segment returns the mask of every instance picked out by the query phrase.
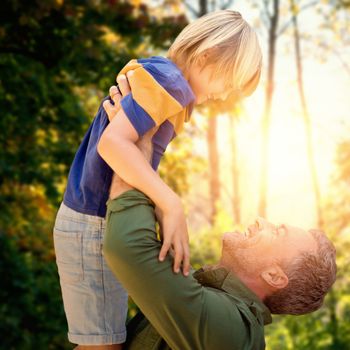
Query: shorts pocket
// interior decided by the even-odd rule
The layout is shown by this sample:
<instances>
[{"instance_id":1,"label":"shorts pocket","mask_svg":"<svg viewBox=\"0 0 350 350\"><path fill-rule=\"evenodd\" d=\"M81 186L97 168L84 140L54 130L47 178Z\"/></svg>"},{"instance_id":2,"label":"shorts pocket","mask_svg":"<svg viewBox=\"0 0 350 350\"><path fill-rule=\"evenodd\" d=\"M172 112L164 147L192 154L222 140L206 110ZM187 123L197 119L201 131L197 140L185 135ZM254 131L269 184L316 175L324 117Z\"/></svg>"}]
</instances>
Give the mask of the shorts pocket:
<instances>
[{"instance_id":1,"label":"shorts pocket","mask_svg":"<svg viewBox=\"0 0 350 350\"><path fill-rule=\"evenodd\" d=\"M69 232L61 231L54 227L54 245L56 257L56 261L58 268L58 272L61 280L65 282L71 283L78 282L83 280L83 273L82 244L83 232Z\"/></svg>"}]
</instances>

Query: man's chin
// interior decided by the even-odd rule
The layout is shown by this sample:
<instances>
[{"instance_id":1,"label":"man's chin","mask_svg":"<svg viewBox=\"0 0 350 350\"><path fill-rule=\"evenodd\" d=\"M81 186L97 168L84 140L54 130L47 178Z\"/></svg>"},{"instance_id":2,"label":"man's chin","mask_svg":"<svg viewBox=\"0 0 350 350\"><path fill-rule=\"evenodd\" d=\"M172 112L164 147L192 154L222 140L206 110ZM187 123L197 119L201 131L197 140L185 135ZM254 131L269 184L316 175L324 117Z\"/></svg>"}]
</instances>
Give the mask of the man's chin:
<instances>
[{"instance_id":1,"label":"man's chin","mask_svg":"<svg viewBox=\"0 0 350 350\"><path fill-rule=\"evenodd\" d=\"M236 251L236 248L241 247L243 243L246 239L245 235L240 232L236 231L232 232L227 232L223 234L222 238L223 248L229 250L227 251L231 251L231 255L235 249Z\"/></svg>"},{"instance_id":2,"label":"man's chin","mask_svg":"<svg viewBox=\"0 0 350 350\"><path fill-rule=\"evenodd\" d=\"M235 232L227 232L223 234L222 239L224 241L234 241L241 240L246 238L245 235L238 231L233 231Z\"/></svg>"}]
</instances>

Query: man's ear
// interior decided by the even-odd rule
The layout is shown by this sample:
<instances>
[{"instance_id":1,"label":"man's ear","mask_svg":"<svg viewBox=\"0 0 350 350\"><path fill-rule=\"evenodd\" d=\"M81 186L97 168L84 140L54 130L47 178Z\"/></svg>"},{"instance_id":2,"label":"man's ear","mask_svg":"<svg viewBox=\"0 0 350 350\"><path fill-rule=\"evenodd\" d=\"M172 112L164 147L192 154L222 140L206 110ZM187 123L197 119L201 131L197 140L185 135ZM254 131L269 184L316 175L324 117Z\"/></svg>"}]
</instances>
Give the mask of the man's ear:
<instances>
[{"instance_id":1,"label":"man's ear","mask_svg":"<svg viewBox=\"0 0 350 350\"><path fill-rule=\"evenodd\" d=\"M265 269L264 270L261 274L262 279L270 286L276 289L281 289L285 288L288 284L288 278L284 271L277 265L273 265Z\"/></svg>"}]
</instances>

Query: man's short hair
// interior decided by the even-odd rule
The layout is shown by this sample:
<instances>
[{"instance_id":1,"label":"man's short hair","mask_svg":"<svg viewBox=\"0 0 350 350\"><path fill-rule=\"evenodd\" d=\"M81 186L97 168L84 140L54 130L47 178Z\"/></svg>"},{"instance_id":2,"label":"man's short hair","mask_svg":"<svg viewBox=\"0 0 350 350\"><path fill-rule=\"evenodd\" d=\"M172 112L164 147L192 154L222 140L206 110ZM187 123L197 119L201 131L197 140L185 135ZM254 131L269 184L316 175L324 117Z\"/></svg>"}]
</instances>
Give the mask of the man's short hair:
<instances>
[{"instance_id":1,"label":"man's short hair","mask_svg":"<svg viewBox=\"0 0 350 350\"><path fill-rule=\"evenodd\" d=\"M273 314L285 314L300 315L315 311L321 307L325 296L335 281L336 277L336 251L334 246L331 241L327 238L324 232L320 230L309 230L317 244L317 248L316 253L312 252L302 252L299 257L285 268L289 281L287 287L276 292L266 298L264 302Z\"/></svg>"}]
</instances>

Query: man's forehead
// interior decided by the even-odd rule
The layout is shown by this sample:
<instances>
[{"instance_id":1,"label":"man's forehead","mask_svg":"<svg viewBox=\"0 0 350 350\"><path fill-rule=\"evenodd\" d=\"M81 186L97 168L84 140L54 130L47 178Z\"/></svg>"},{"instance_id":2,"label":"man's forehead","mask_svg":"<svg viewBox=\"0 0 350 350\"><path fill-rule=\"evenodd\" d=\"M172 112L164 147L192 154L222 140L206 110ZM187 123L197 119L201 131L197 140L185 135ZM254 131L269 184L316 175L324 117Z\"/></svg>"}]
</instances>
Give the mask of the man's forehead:
<instances>
[{"instance_id":1,"label":"man's forehead","mask_svg":"<svg viewBox=\"0 0 350 350\"><path fill-rule=\"evenodd\" d=\"M287 227L288 231L288 236L290 239L294 239L297 243L299 243L304 246L304 248L308 250L311 249L316 251L317 249L317 242L314 237L309 230L306 230L301 228L288 225Z\"/></svg>"},{"instance_id":2,"label":"man's forehead","mask_svg":"<svg viewBox=\"0 0 350 350\"><path fill-rule=\"evenodd\" d=\"M311 238L311 235L309 231L302 228L286 224L283 224L283 225L289 233L293 234L298 234L309 235Z\"/></svg>"},{"instance_id":3,"label":"man's forehead","mask_svg":"<svg viewBox=\"0 0 350 350\"><path fill-rule=\"evenodd\" d=\"M275 224L262 217L256 217L255 222L256 223L263 224L261 225L275 226Z\"/></svg>"},{"instance_id":4,"label":"man's forehead","mask_svg":"<svg viewBox=\"0 0 350 350\"><path fill-rule=\"evenodd\" d=\"M274 223L266 219L261 217L257 217L255 221L263 225L265 225L269 227L279 228L283 228L287 231L293 233L306 234L310 234L309 231L305 230L305 229L284 223L285 222Z\"/></svg>"},{"instance_id":5,"label":"man's forehead","mask_svg":"<svg viewBox=\"0 0 350 350\"><path fill-rule=\"evenodd\" d=\"M255 222L259 223L262 227L279 229L284 230L287 235L296 238L304 238L306 239L310 238L310 240L314 241L314 238L309 230L306 230L302 228L285 223L273 223L264 218L260 217L255 218Z\"/></svg>"}]
</instances>

